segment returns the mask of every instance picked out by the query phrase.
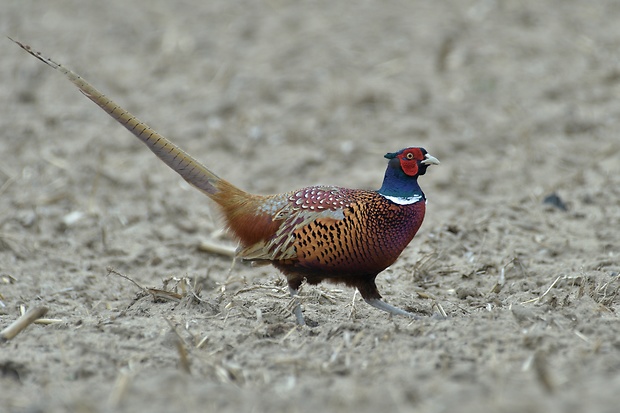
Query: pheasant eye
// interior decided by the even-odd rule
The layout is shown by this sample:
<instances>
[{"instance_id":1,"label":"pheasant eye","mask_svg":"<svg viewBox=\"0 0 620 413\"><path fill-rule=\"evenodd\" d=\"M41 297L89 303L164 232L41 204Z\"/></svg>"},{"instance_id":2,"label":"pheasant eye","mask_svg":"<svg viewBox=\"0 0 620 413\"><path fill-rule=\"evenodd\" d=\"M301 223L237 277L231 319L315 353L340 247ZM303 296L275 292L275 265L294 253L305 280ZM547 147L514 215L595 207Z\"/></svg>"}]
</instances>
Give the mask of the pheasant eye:
<instances>
[{"instance_id":1,"label":"pheasant eye","mask_svg":"<svg viewBox=\"0 0 620 413\"><path fill-rule=\"evenodd\" d=\"M410 160L414 158L414 157L413 153L410 152L406 154L406 159Z\"/></svg>"}]
</instances>

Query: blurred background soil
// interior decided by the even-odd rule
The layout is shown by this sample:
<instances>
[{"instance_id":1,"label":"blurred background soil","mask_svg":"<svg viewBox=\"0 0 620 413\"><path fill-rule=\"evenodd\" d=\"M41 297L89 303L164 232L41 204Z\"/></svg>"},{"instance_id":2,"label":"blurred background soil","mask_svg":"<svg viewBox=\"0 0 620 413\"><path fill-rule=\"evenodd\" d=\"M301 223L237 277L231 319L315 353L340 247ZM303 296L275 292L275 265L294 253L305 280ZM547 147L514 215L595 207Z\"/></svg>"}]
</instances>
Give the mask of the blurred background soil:
<instances>
[{"instance_id":1,"label":"blurred background soil","mask_svg":"<svg viewBox=\"0 0 620 413\"><path fill-rule=\"evenodd\" d=\"M317 327L296 329L283 279L272 267L253 268L207 250L205 242L233 247L206 197L190 187L61 76L5 39L0 43L0 328L19 317L21 307L48 306L53 325L32 325L13 340L0 344L0 410L10 412L260 411L617 412L620 387L620 279L620 3L616 1L453 0L447 1L149 1L5 0L0 7L0 33L29 44L72 69L231 182L255 193L275 193L315 184L378 189L385 169L384 153L421 145L443 162L420 179L429 201L425 225L399 260L377 278L386 301L424 316L421 321L393 318L366 305L352 290L328 284L302 289L305 314ZM156 298L118 273L145 287L168 291Z\"/></svg>"}]
</instances>

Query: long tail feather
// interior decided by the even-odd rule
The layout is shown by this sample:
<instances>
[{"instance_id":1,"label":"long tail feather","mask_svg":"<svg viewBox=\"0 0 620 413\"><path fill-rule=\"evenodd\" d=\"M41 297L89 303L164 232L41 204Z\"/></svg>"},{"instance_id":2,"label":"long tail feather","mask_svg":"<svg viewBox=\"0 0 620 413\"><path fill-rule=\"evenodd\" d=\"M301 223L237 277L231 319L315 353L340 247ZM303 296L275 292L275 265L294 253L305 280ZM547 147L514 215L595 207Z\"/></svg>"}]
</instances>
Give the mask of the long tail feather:
<instances>
[{"instance_id":1,"label":"long tail feather","mask_svg":"<svg viewBox=\"0 0 620 413\"><path fill-rule=\"evenodd\" d=\"M170 141L142 122L133 115L100 92L89 83L77 74L51 59L44 56L39 52L34 50L29 46L9 38L27 52L41 61L64 74L83 94L91 100L143 142L152 152L171 168L178 173L189 183L209 195L214 195L222 189L218 184L231 185L221 179L198 161Z\"/></svg>"}]
</instances>

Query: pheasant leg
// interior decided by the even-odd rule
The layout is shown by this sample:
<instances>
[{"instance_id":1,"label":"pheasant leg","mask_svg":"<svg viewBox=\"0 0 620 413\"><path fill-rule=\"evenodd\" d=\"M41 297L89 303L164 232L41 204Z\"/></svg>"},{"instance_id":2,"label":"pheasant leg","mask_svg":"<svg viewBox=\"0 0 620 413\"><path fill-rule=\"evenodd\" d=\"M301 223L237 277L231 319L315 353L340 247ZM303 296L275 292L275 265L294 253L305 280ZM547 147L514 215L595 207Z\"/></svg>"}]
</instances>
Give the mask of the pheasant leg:
<instances>
[{"instance_id":1,"label":"pheasant leg","mask_svg":"<svg viewBox=\"0 0 620 413\"><path fill-rule=\"evenodd\" d=\"M293 310L293 314L295 315L297 324L301 326L303 326L306 324L304 318L299 300L298 299L298 290L289 286L289 292L292 298L294 298L296 302L295 306Z\"/></svg>"},{"instance_id":2,"label":"pheasant leg","mask_svg":"<svg viewBox=\"0 0 620 413\"><path fill-rule=\"evenodd\" d=\"M374 298L372 299L364 299L366 303L376 308L391 314L409 317L415 319L421 319L414 314L409 312L393 306L381 300L381 299Z\"/></svg>"}]
</instances>

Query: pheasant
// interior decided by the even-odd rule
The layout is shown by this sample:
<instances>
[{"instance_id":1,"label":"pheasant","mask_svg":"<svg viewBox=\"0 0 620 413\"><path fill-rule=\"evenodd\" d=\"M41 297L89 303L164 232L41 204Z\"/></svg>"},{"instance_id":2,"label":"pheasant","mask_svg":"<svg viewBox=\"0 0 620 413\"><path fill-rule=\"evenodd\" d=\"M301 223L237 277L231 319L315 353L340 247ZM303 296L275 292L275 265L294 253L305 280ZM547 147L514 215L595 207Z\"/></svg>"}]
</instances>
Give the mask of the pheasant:
<instances>
[{"instance_id":1,"label":"pheasant","mask_svg":"<svg viewBox=\"0 0 620 413\"><path fill-rule=\"evenodd\" d=\"M290 294L294 297L304 279L309 284L317 284L325 280L357 288L364 300L372 306L392 314L417 318L414 314L383 302L375 283L376 276L394 262L413 238L422 224L425 213L426 198L418 183L418 177L425 174L428 166L440 164L438 160L421 147L411 147L384 155L388 162L382 186L376 191L326 186L313 186L290 192L266 196L247 193L218 176L191 156L105 96L78 75L21 43L15 41L19 46L38 59L64 74L79 90L143 142L159 158L188 182L212 199L219 206L228 228L239 241L237 256L244 260L262 263L270 263L286 276ZM301 308L298 303L293 310L298 325L305 325Z\"/></svg>"}]
</instances>

